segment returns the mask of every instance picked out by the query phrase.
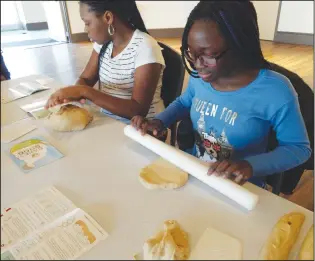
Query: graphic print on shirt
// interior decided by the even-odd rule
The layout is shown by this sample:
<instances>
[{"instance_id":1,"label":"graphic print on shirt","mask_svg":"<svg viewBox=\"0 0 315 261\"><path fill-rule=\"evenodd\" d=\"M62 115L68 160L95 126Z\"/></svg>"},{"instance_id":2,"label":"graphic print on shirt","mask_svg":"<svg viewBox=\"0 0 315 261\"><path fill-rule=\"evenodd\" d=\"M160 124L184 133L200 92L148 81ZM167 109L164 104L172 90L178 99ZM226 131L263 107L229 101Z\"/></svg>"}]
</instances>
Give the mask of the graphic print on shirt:
<instances>
[{"instance_id":1,"label":"graphic print on shirt","mask_svg":"<svg viewBox=\"0 0 315 261\"><path fill-rule=\"evenodd\" d=\"M237 113L232 111L225 107L220 110L219 106L214 104L196 99L193 106L197 112L199 112L200 116L197 122L197 129L195 132L195 139L196 145L197 157L206 162L214 162L220 160L228 159L232 156L233 148L229 142L226 132L224 127L220 133L215 126L207 126L205 117L211 117L215 118L220 121L224 121L226 127L234 127L235 121L237 117Z\"/></svg>"}]
</instances>

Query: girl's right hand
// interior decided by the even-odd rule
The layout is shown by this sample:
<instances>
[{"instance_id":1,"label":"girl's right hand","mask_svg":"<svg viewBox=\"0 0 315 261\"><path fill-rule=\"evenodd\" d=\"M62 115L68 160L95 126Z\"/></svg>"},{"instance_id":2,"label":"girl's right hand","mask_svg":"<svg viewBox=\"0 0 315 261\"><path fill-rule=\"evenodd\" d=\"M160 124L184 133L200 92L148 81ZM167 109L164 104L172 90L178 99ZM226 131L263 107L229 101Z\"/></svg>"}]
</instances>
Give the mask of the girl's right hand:
<instances>
[{"instance_id":1,"label":"girl's right hand","mask_svg":"<svg viewBox=\"0 0 315 261\"><path fill-rule=\"evenodd\" d=\"M144 135L149 132L149 133L157 138L161 138L162 137L166 134L167 130L161 120L157 119L150 120L141 116L136 116L131 119L131 125L138 130L140 130L142 134L143 135Z\"/></svg>"}]
</instances>

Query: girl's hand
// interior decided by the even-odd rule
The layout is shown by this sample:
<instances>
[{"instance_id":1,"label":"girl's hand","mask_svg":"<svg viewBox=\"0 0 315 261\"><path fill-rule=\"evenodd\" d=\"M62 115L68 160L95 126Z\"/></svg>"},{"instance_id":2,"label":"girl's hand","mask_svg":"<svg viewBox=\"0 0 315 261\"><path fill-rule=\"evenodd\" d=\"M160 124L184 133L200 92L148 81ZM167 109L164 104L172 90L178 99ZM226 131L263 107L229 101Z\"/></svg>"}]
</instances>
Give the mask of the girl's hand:
<instances>
[{"instance_id":1,"label":"girl's hand","mask_svg":"<svg viewBox=\"0 0 315 261\"><path fill-rule=\"evenodd\" d=\"M71 86L60 89L53 94L49 98L45 107L47 109L54 106L72 101L80 101L81 103L85 103L84 95L85 87L83 86Z\"/></svg>"},{"instance_id":2,"label":"girl's hand","mask_svg":"<svg viewBox=\"0 0 315 261\"><path fill-rule=\"evenodd\" d=\"M253 176L253 171L252 167L249 162L245 161L246 160L236 161L231 161L226 160L222 161L218 161L212 164L211 165L208 171L208 175L214 175L229 179L237 183L238 184L243 185L247 180Z\"/></svg>"},{"instance_id":3,"label":"girl's hand","mask_svg":"<svg viewBox=\"0 0 315 261\"><path fill-rule=\"evenodd\" d=\"M158 119L148 120L148 119L141 116L136 116L131 119L131 125L136 128L136 129L141 131L142 135L146 134L148 132L152 133L156 138L160 138L166 135L167 130L164 125L162 121Z\"/></svg>"}]
</instances>

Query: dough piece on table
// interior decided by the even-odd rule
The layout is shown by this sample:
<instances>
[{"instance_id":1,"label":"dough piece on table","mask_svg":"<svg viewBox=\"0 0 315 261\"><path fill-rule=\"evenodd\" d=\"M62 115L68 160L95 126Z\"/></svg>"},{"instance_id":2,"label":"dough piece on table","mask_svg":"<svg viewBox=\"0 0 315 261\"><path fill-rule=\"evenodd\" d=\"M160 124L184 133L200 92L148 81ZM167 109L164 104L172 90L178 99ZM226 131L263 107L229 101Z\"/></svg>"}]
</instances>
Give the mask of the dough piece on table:
<instances>
[{"instance_id":1,"label":"dough piece on table","mask_svg":"<svg viewBox=\"0 0 315 261\"><path fill-rule=\"evenodd\" d=\"M309 230L302 244L298 258L300 260L314 260L314 225L312 225Z\"/></svg>"},{"instance_id":2,"label":"dough piece on table","mask_svg":"<svg viewBox=\"0 0 315 261\"><path fill-rule=\"evenodd\" d=\"M83 108L71 104L67 104L67 105L62 106L59 110L51 113L46 120L46 125L54 130L63 132L76 131L82 130L91 122L93 118L87 110Z\"/></svg>"},{"instance_id":3,"label":"dough piece on table","mask_svg":"<svg viewBox=\"0 0 315 261\"><path fill-rule=\"evenodd\" d=\"M142 169L140 173L139 178L142 184L148 189L175 189L183 186L187 183L188 179L188 174L169 162L162 158L160 158L149 165Z\"/></svg>"},{"instance_id":4,"label":"dough piece on table","mask_svg":"<svg viewBox=\"0 0 315 261\"><path fill-rule=\"evenodd\" d=\"M174 220L169 220L164 222L164 230L158 232L156 236L146 241L143 247L143 259L146 260L187 260L189 256L190 250L187 233L181 229L178 223Z\"/></svg>"},{"instance_id":5,"label":"dough piece on table","mask_svg":"<svg viewBox=\"0 0 315 261\"><path fill-rule=\"evenodd\" d=\"M240 240L213 228L209 226L205 231L199 239L190 256L190 260L242 260L242 253L243 249L242 244Z\"/></svg>"},{"instance_id":6,"label":"dough piece on table","mask_svg":"<svg viewBox=\"0 0 315 261\"><path fill-rule=\"evenodd\" d=\"M133 256L133 260L143 260L141 253L137 253Z\"/></svg>"},{"instance_id":7,"label":"dough piece on table","mask_svg":"<svg viewBox=\"0 0 315 261\"><path fill-rule=\"evenodd\" d=\"M275 225L267 242L262 250L262 260L288 260L288 257L291 250L296 241L305 218L304 214L296 212L291 212L281 217Z\"/></svg>"}]
</instances>

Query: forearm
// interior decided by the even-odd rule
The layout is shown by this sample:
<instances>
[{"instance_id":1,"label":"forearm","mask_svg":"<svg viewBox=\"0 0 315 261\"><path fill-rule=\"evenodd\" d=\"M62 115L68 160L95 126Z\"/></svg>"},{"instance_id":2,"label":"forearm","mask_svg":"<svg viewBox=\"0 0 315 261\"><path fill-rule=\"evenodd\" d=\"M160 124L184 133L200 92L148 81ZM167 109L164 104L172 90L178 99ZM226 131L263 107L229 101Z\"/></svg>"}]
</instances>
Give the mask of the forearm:
<instances>
[{"instance_id":1,"label":"forearm","mask_svg":"<svg viewBox=\"0 0 315 261\"><path fill-rule=\"evenodd\" d=\"M245 158L252 166L255 176L264 176L286 171L302 164L307 161L311 154L310 144L302 117L299 108L298 100L295 96L291 101L285 104L275 113L271 119L272 128L275 130L277 140L279 145L273 151Z\"/></svg>"},{"instance_id":2,"label":"forearm","mask_svg":"<svg viewBox=\"0 0 315 261\"><path fill-rule=\"evenodd\" d=\"M155 117L156 118L162 121L165 126L165 127L169 127L171 124L184 118L188 115L189 115L190 108L185 107L181 102L180 99L177 99L169 105L166 109Z\"/></svg>"},{"instance_id":3,"label":"forearm","mask_svg":"<svg viewBox=\"0 0 315 261\"><path fill-rule=\"evenodd\" d=\"M161 113L156 116L156 118L160 120L164 123L165 127L169 127L172 124L189 116L191 105L192 107L192 102L194 95L194 88L192 82L195 79L191 77L189 80L187 88L183 94L182 94L174 101Z\"/></svg>"},{"instance_id":4,"label":"forearm","mask_svg":"<svg viewBox=\"0 0 315 261\"><path fill-rule=\"evenodd\" d=\"M129 119L137 115L146 116L148 112L150 105L146 106L140 104L136 101L132 99L130 100L118 98L104 93L96 90L92 88L85 87L82 96L87 99L91 101L98 106L107 110L114 114Z\"/></svg>"},{"instance_id":5,"label":"forearm","mask_svg":"<svg viewBox=\"0 0 315 261\"><path fill-rule=\"evenodd\" d=\"M293 145L279 146L274 150L270 152L252 156L245 158L253 167L254 176L265 176L286 171L302 164L307 161L311 154L311 150L308 143L304 144L298 145Z\"/></svg>"},{"instance_id":6,"label":"forearm","mask_svg":"<svg viewBox=\"0 0 315 261\"><path fill-rule=\"evenodd\" d=\"M96 81L94 80L90 80L86 78L83 78L81 75L76 82L75 85L79 85L92 87L96 84L97 80Z\"/></svg>"}]
</instances>

